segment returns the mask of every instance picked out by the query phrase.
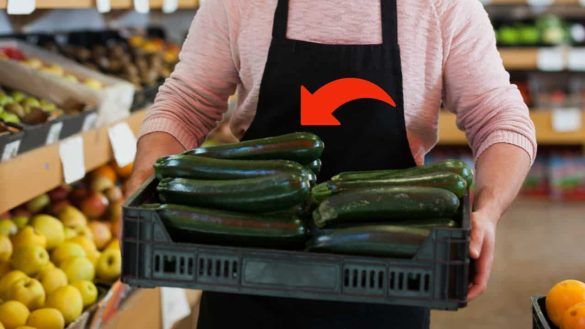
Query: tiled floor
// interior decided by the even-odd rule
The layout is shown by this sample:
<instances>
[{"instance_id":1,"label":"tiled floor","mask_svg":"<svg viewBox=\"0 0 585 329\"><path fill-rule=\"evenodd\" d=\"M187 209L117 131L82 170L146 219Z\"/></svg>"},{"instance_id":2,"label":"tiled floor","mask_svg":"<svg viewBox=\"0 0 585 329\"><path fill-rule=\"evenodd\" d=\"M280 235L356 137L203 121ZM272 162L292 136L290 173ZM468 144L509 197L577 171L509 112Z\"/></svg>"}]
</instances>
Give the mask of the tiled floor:
<instances>
[{"instance_id":1,"label":"tiled floor","mask_svg":"<svg viewBox=\"0 0 585 329\"><path fill-rule=\"evenodd\" d=\"M496 257L493 273L486 293L466 308L457 312L433 312L431 329L532 329L530 295L544 295L554 283L569 278L585 280L585 202L559 203L523 199L516 202L499 225L497 235Z\"/></svg>"}]
</instances>

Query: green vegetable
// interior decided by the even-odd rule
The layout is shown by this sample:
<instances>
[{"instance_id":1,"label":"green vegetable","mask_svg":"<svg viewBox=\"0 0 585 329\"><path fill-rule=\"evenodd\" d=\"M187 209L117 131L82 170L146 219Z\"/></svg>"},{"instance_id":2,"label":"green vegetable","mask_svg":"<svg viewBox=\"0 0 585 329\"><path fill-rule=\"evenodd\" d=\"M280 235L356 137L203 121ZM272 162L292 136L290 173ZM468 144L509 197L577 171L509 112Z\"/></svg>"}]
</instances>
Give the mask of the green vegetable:
<instances>
[{"instance_id":1,"label":"green vegetable","mask_svg":"<svg viewBox=\"0 0 585 329\"><path fill-rule=\"evenodd\" d=\"M181 178L165 178L160 181L157 188L160 197L163 202L170 203L214 208L227 210L251 212L264 212L288 209L293 206L304 202L309 193L310 183L306 177L294 174L280 174L253 178L230 180L197 180Z\"/></svg>"},{"instance_id":2,"label":"green vegetable","mask_svg":"<svg viewBox=\"0 0 585 329\"><path fill-rule=\"evenodd\" d=\"M453 218L457 213L460 203L456 195L449 191L443 189L427 187L387 187L374 189L368 188L352 190L334 195L324 200L313 212L313 218L316 226L322 227L348 223L379 221L390 223L407 220L437 218Z\"/></svg>"},{"instance_id":3,"label":"green vegetable","mask_svg":"<svg viewBox=\"0 0 585 329\"><path fill-rule=\"evenodd\" d=\"M310 169L312 171L317 175L319 174L322 166L322 163L320 159L318 159L306 165L306 167Z\"/></svg>"},{"instance_id":4,"label":"green vegetable","mask_svg":"<svg viewBox=\"0 0 585 329\"><path fill-rule=\"evenodd\" d=\"M206 243L232 245L263 247L298 248L302 248L307 238L307 230L302 221L294 217L285 218L272 216L231 212L167 204L159 206L157 212L171 233L186 242L197 243Z\"/></svg>"},{"instance_id":5,"label":"green vegetable","mask_svg":"<svg viewBox=\"0 0 585 329\"><path fill-rule=\"evenodd\" d=\"M320 157L324 148L324 144L319 137L311 133L298 132L279 136L250 140L238 143L207 147L201 147L185 152L184 154L196 155L215 158L232 159L263 160L276 160L276 159L296 161L304 165L312 162Z\"/></svg>"},{"instance_id":6,"label":"green vegetable","mask_svg":"<svg viewBox=\"0 0 585 329\"><path fill-rule=\"evenodd\" d=\"M406 177L423 174L445 172L451 172L459 175L465 179L468 187L473 185L473 171L462 160L447 160L441 162L431 164L424 166L404 169L367 171L346 172L338 174L331 179L334 181L365 180L375 180L398 177Z\"/></svg>"},{"instance_id":7,"label":"green vegetable","mask_svg":"<svg viewBox=\"0 0 585 329\"><path fill-rule=\"evenodd\" d=\"M465 180L457 174L449 172L438 172L436 173L424 173L416 175L391 177L375 180L347 180L328 181L320 184L314 187L311 192L312 200L317 203L321 202L326 198L330 196L341 192L364 188L376 188L389 187L408 186L433 187L445 189L451 191L460 198L467 192L467 184Z\"/></svg>"},{"instance_id":8,"label":"green vegetable","mask_svg":"<svg viewBox=\"0 0 585 329\"><path fill-rule=\"evenodd\" d=\"M366 226L357 226L320 232L316 233L314 237L306 244L309 251L369 256L396 257L410 258L414 256L431 231L427 229L386 225L368 225Z\"/></svg>"}]
</instances>

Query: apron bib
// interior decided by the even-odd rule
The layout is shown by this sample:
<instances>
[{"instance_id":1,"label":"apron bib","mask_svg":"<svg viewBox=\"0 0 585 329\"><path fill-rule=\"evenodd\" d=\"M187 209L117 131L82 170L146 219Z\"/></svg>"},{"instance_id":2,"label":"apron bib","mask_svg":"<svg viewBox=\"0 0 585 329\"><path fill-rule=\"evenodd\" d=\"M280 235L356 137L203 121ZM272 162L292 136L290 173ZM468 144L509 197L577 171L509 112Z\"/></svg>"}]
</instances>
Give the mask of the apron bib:
<instances>
[{"instance_id":1,"label":"apron bib","mask_svg":"<svg viewBox=\"0 0 585 329\"><path fill-rule=\"evenodd\" d=\"M243 140L273 136L300 131L312 132L323 138L325 149L321 159L323 164L319 179L323 181L342 171L355 170L396 169L411 167L416 165L411 153L407 138L404 114L400 52L398 44L396 0L381 0L382 29L383 43L378 45L330 45L286 39L289 0L278 0L273 26L272 40L261 85L257 110L254 121L244 135ZM372 328L420 329L429 327L429 311L422 308L356 303L321 301L204 292L201 303L200 319L198 327L202 329L221 328L337 328ZM332 113L341 125L301 125L301 97L310 98L325 106L332 102L323 101L327 93L330 99L343 98L349 89L335 91L335 83L349 78L356 82L356 89L365 86L362 97L342 104ZM394 103L394 107L387 102L373 99L374 88L390 97Z\"/></svg>"}]
</instances>

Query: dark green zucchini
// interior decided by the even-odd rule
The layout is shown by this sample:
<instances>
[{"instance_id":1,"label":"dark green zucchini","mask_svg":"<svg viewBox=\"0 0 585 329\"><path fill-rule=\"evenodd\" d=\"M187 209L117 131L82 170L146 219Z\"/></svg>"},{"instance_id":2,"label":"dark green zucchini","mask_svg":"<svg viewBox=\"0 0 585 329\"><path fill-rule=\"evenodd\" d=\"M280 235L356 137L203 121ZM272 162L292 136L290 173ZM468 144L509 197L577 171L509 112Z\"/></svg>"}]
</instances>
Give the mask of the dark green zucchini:
<instances>
[{"instance_id":1,"label":"dark green zucchini","mask_svg":"<svg viewBox=\"0 0 585 329\"><path fill-rule=\"evenodd\" d=\"M227 210L251 212L264 212L287 209L305 201L309 193L310 183L306 177L294 174L279 174L267 176L234 180L196 180L181 178L165 178L160 181L157 187L160 199L166 203L205 207Z\"/></svg>"},{"instance_id":2,"label":"dark green zucchini","mask_svg":"<svg viewBox=\"0 0 585 329\"><path fill-rule=\"evenodd\" d=\"M308 164L320 157L324 148L324 143L319 137L312 133L298 132L279 136L250 140L237 143L208 147L201 147L185 152L184 154L196 155L208 157L228 159L265 160L276 160L276 159L296 161L304 165Z\"/></svg>"},{"instance_id":3,"label":"dark green zucchini","mask_svg":"<svg viewBox=\"0 0 585 329\"><path fill-rule=\"evenodd\" d=\"M468 167L466 163L460 160L447 160L445 161L439 162L423 166L404 169L388 170L363 171L345 172L338 174L331 179L334 181L371 180L375 180L399 177L406 177L414 175L442 172L451 172L459 175L465 179L468 187L473 185L473 170Z\"/></svg>"},{"instance_id":4,"label":"dark green zucchini","mask_svg":"<svg viewBox=\"0 0 585 329\"><path fill-rule=\"evenodd\" d=\"M317 175L319 174L322 166L322 163L320 159L318 159L306 165L306 167L316 174Z\"/></svg>"},{"instance_id":5,"label":"dark green zucchini","mask_svg":"<svg viewBox=\"0 0 585 329\"><path fill-rule=\"evenodd\" d=\"M368 225L366 226L358 226L318 232L307 243L307 250L311 251L343 254L386 257L391 257L412 258L428 236L431 230L426 229L385 225Z\"/></svg>"},{"instance_id":6,"label":"dark green zucchini","mask_svg":"<svg viewBox=\"0 0 585 329\"><path fill-rule=\"evenodd\" d=\"M317 227L332 226L349 222L365 222L380 221L388 223L407 220L437 218L453 218L457 213L460 203L456 195L449 191L443 189L427 187L387 187L374 189L367 188L353 190L336 194L324 200L313 212L313 218Z\"/></svg>"},{"instance_id":7,"label":"dark green zucchini","mask_svg":"<svg viewBox=\"0 0 585 329\"><path fill-rule=\"evenodd\" d=\"M196 243L205 243L261 247L302 248L307 239L307 229L301 220L295 217L284 218L272 216L231 212L167 204L158 207L157 212L171 232L185 242Z\"/></svg>"},{"instance_id":8,"label":"dark green zucchini","mask_svg":"<svg viewBox=\"0 0 585 329\"><path fill-rule=\"evenodd\" d=\"M437 173L426 173L409 176L403 176L391 177L374 180L344 180L328 181L315 186L311 191L311 196L313 201L318 203L330 196L341 192L363 188L378 188L387 187L410 186L433 187L445 189L451 191L460 198L467 192L467 184L464 178L455 173L447 172L439 172Z\"/></svg>"},{"instance_id":9,"label":"dark green zucchini","mask_svg":"<svg viewBox=\"0 0 585 329\"><path fill-rule=\"evenodd\" d=\"M222 180L259 177L268 175L283 174L293 174L304 175L311 181L316 181L316 176L308 169L296 162L287 160L243 160L219 159L190 155L179 154L177 155L166 156L157 160L154 165L155 172L158 179L167 178L180 178Z\"/></svg>"}]
</instances>

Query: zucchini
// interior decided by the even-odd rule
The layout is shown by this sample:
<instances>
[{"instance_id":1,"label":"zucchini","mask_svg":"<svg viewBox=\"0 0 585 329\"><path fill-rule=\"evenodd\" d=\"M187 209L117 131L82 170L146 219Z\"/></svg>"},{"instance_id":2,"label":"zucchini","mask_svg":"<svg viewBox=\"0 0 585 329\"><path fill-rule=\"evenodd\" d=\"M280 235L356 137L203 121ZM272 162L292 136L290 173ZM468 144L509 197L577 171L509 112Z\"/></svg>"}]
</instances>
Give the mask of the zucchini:
<instances>
[{"instance_id":1,"label":"zucchini","mask_svg":"<svg viewBox=\"0 0 585 329\"><path fill-rule=\"evenodd\" d=\"M223 180L260 177L262 176L280 174L296 174L305 176L312 182L316 181L316 175L308 169L296 162L287 160L239 160L219 159L190 155L179 154L177 155L166 156L157 160L154 165L155 172L158 179L169 178L184 178L218 180Z\"/></svg>"},{"instance_id":2,"label":"zucchini","mask_svg":"<svg viewBox=\"0 0 585 329\"><path fill-rule=\"evenodd\" d=\"M307 168L317 175L319 174L322 166L322 163L320 159L318 159L306 165Z\"/></svg>"},{"instance_id":3,"label":"zucchini","mask_svg":"<svg viewBox=\"0 0 585 329\"><path fill-rule=\"evenodd\" d=\"M324 143L317 135L310 133L300 132L277 136L251 140L230 144L215 146L198 148L185 152L184 154L226 159L268 160L274 160L276 159L296 161L304 165L308 164L320 157L324 148Z\"/></svg>"},{"instance_id":4,"label":"zucchini","mask_svg":"<svg viewBox=\"0 0 585 329\"><path fill-rule=\"evenodd\" d=\"M261 247L302 248L307 238L307 229L301 220L295 217L284 218L264 215L239 213L200 208L196 208L169 204L159 206L157 212L165 224L173 234L186 242L196 242Z\"/></svg>"},{"instance_id":5,"label":"zucchini","mask_svg":"<svg viewBox=\"0 0 585 329\"><path fill-rule=\"evenodd\" d=\"M403 176L391 177L375 180L347 180L328 181L315 186L311 191L311 196L313 201L318 203L330 196L341 192L363 188L376 188L387 187L410 186L418 186L442 188L452 192L460 198L466 194L467 190L467 184L464 178L455 173L447 172L439 172L437 173L426 173L409 176Z\"/></svg>"},{"instance_id":6,"label":"zucchini","mask_svg":"<svg viewBox=\"0 0 585 329\"><path fill-rule=\"evenodd\" d=\"M456 215L460 204L459 198L451 192L443 189L427 187L387 187L374 189L366 188L353 190L336 194L324 200L313 212L313 219L317 227L347 223L379 221L395 223L394 221L436 218L451 218Z\"/></svg>"},{"instance_id":7,"label":"zucchini","mask_svg":"<svg viewBox=\"0 0 585 329\"><path fill-rule=\"evenodd\" d=\"M165 178L160 181L157 187L160 199L166 203L170 203L214 208L227 210L251 212L266 212L287 209L304 201L309 193L310 183L306 177L294 174L281 174L252 178L229 180L197 180L181 178Z\"/></svg>"},{"instance_id":8,"label":"zucchini","mask_svg":"<svg viewBox=\"0 0 585 329\"><path fill-rule=\"evenodd\" d=\"M307 250L311 251L333 253L370 256L392 257L411 258L415 256L417 251L423 243L430 233L429 229L416 228L387 225L365 225L318 232L307 243Z\"/></svg>"},{"instance_id":9,"label":"zucchini","mask_svg":"<svg viewBox=\"0 0 585 329\"><path fill-rule=\"evenodd\" d=\"M333 181L371 180L375 180L398 177L404 177L428 173L447 172L451 172L459 175L465 179L468 187L471 187L473 183L473 173L472 169L468 167L466 163L460 160L448 160L431 164L425 166L415 167L404 169L387 170L365 171L344 172L337 175L332 178Z\"/></svg>"}]
</instances>

